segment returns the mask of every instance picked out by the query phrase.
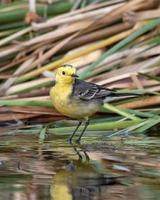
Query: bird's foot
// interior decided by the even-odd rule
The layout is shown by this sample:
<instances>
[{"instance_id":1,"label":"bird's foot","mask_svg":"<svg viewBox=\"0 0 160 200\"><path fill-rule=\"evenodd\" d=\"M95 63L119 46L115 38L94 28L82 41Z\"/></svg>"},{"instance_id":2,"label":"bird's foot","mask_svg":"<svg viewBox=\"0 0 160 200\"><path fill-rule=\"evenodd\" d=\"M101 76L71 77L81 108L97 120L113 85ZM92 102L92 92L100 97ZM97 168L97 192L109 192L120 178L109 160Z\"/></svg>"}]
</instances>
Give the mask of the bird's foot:
<instances>
[{"instance_id":1,"label":"bird's foot","mask_svg":"<svg viewBox=\"0 0 160 200\"><path fill-rule=\"evenodd\" d=\"M72 138L68 138L70 139L67 139L67 142L70 144L72 144Z\"/></svg>"},{"instance_id":2,"label":"bird's foot","mask_svg":"<svg viewBox=\"0 0 160 200\"><path fill-rule=\"evenodd\" d=\"M67 139L67 141L69 144L73 144L73 142L72 138L68 138L70 139ZM76 139L78 140L75 140L76 145L77 144L81 144L81 140L80 139Z\"/></svg>"},{"instance_id":3,"label":"bird's foot","mask_svg":"<svg viewBox=\"0 0 160 200\"><path fill-rule=\"evenodd\" d=\"M80 144L81 142L80 138L79 140L78 138L76 141L77 144Z\"/></svg>"}]
</instances>

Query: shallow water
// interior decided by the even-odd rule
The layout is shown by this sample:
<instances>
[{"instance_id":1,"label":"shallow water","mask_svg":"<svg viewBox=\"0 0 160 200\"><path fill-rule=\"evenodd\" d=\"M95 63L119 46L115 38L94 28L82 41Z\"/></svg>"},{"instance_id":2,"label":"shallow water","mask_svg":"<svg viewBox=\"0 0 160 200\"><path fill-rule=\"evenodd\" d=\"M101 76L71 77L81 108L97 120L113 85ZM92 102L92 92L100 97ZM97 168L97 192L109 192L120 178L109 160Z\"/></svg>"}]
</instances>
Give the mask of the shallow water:
<instances>
[{"instance_id":1,"label":"shallow water","mask_svg":"<svg viewBox=\"0 0 160 200\"><path fill-rule=\"evenodd\" d=\"M117 137L113 138L108 138L103 135L90 134L84 137L81 145L71 145L66 142L66 136L49 135L45 140L40 140L37 134L12 133L14 134L3 134L3 130L1 130L0 138L0 200L53 200L101 200L109 199L114 200L160 200L160 139L157 137L130 137L121 139Z\"/></svg>"}]
</instances>

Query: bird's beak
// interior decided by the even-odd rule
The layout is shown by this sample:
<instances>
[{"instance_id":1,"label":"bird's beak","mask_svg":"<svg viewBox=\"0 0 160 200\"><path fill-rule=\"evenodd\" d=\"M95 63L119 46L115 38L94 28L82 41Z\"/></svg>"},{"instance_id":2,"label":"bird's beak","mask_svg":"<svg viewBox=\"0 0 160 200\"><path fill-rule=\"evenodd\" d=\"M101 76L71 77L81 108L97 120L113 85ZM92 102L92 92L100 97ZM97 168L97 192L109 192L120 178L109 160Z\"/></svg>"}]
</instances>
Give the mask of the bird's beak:
<instances>
[{"instance_id":1,"label":"bird's beak","mask_svg":"<svg viewBox=\"0 0 160 200\"><path fill-rule=\"evenodd\" d=\"M80 77L76 74L72 74L71 76L75 78L76 78Z\"/></svg>"}]
</instances>

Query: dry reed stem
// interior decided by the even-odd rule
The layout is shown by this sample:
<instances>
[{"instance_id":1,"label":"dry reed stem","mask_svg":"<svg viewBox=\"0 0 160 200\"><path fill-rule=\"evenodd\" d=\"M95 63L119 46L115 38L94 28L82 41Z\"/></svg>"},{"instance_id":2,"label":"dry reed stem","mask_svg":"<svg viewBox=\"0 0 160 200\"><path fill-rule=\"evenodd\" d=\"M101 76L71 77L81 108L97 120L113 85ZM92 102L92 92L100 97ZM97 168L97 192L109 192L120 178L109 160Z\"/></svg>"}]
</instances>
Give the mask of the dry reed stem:
<instances>
[{"instance_id":1,"label":"dry reed stem","mask_svg":"<svg viewBox=\"0 0 160 200\"><path fill-rule=\"evenodd\" d=\"M139 100L132 101L134 102L129 102L117 105L119 106L117 107L124 108L134 109L137 108L142 108L152 106L160 105L160 96L155 96L151 97L147 97Z\"/></svg>"},{"instance_id":2,"label":"dry reed stem","mask_svg":"<svg viewBox=\"0 0 160 200\"><path fill-rule=\"evenodd\" d=\"M95 61L102 55L103 49L99 49L99 50L94 51L88 54L72 60L71 59L70 64L77 68L81 67L82 69L82 67L91 63ZM78 72L79 74L79 71Z\"/></svg>"},{"instance_id":3,"label":"dry reed stem","mask_svg":"<svg viewBox=\"0 0 160 200\"><path fill-rule=\"evenodd\" d=\"M22 74L23 71L23 74L26 70L35 59L35 57L33 57L27 60L18 68L16 70L13 74L13 76L16 76L16 77L14 77L10 78L3 83L0 87L0 93L5 93L8 88L10 88L10 87L14 82L16 79L17 76L21 74Z\"/></svg>"},{"instance_id":4,"label":"dry reed stem","mask_svg":"<svg viewBox=\"0 0 160 200\"><path fill-rule=\"evenodd\" d=\"M52 80L51 78L39 78L41 79L34 80L27 82L15 85L11 87L7 90L6 95L7 95L20 92L20 91L28 89L30 87L34 87L40 84L44 84Z\"/></svg>"},{"instance_id":5,"label":"dry reed stem","mask_svg":"<svg viewBox=\"0 0 160 200\"><path fill-rule=\"evenodd\" d=\"M50 115L55 116L62 116L62 114L61 114L54 109L52 108L42 107L26 106L20 106L22 107L17 106L14 106L10 107L0 107L0 113L10 112L21 113L36 114Z\"/></svg>"},{"instance_id":6,"label":"dry reed stem","mask_svg":"<svg viewBox=\"0 0 160 200\"><path fill-rule=\"evenodd\" d=\"M28 119L33 118L39 116L39 114L35 114L23 113L13 113L7 114L9 113L5 114L1 114L0 116L0 120L1 122L10 121L15 121Z\"/></svg>"},{"instance_id":7,"label":"dry reed stem","mask_svg":"<svg viewBox=\"0 0 160 200\"><path fill-rule=\"evenodd\" d=\"M60 52L66 52L66 51L76 47L79 46L87 44L91 42L98 41L96 40L104 39L108 37L124 31L129 29L133 27L133 24L120 23L120 24L113 25L109 27L103 29L97 30L99 31L91 32L91 33L76 37L76 38L72 40L69 44L65 45L63 49L60 50Z\"/></svg>"},{"instance_id":8,"label":"dry reed stem","mask_svg":"<svg viewBox=\"0 0 160 200\"><path fill-rule=\"evenodd\" d=\"M136 10L139 8L139 4L144 1L142 0L134 0L129 2L124 5L120 6L120 7L115 9L110 13L95 21L89 26L88 26L86 30L83 30L85 31L81 33L90 32L104 26L105 24L105 26L110 24L122 18L124 12L128 11L129 10L135 11Z\"/></svg>"},{"instance_id":9,"label":"dry reed stem","mask_svg":"<svg viewBox=\"0 0 160 200\"><path fill-rule=\"evenodd\" d=\"M160 9L155 9L153 10L144 11L138 12L137 13L132 11L131 11L124 13L123 17L123 21L127 22L133 24L131 23L135 23L139 21L150 20L150 19L159 18L160 16Z\"/></svg>"},{"instance_id":10,"label":"dry reed stem","mask_svg":"<svg viewBox=\"0 0 160 200\"><path fill-rule=\"evenodd\" d=\"M77 22L81 20L85 20L92 19L93 21L94 17L96 19L98 15L98 19L99 18L105 14L106 14L112 11L112 10L121 6L125 4L123 3L119 3L121 4L115 5L108 7L101 8L97 10L93 10L89 12L89 11L85 13L84 12L76 15L75 16L71 16L73 15L63 18L62 19L62 15L59 19L58 17L58 20L54 18L53 19L49 19L49 20L43 23L39 24L35 24L32 26L34 30L39 30L39 29L51 27L62 25L66 23L73 23Z\"/></svg>"},{"instance_id":11,"label":"dry reed stem","mask_svg":"<svg viewBox=\"0 0 160 200\"><path fill-rule=\"evenodd\" d=\"M144 61L131 65L115 70L107 73L108 74L104 74L88 79L91 81L95 81L99 84L102 85L110 83L118 80L123 79L130 77L130 73L131 74L136 72L137 74L138 72L145 73L150 71L150 69L146 69L154 65L160 61L160 56L156 56L158 57L148 59ZM152 68L151 70L153 70Z\"/></svg>"},{"instance_id":12,"label":"dry reed stem","mask_svg":"<svg viewBox=\"0 0 160 200\"><path fill-rule=\"evenodd\" d=\"M34 23L33 27L35 30L39 30L45 28L47 23L51 23L51 24L58 20L64 19L69 17L73 17L73 19L76 15L80 14L84 14L90 11L92 11L92 12L97 9L100 9L107 6L111 6L115 4L122 3L125 1L123 0L116 0L111 2L104 2L93 5L93 4L83 8L77 10L71 11L71 12L60 15L47 20L45 23L38 23L40 24Z\"/></svg>"},{"instance_id":13,"label":"dry reed stem","mask_svg":"<svg viewBox=\"0 0 160 200\"><path fill-rule=\"evenodd\" d=\"M48 40L55 40L55 41L65 36L66 38L66 35L74 33L83 29L87 28L88 24L92 23L91 22L91 20L85 20L85 22L78 22L74 24L72 24L66 27L62 27L58 29L42 35L36 37L30 40L25 42L21 42L20 44L15 46L15 47L7 49L8 50L1 51L0 55L0 59L1 58L8 55L15 53L27 47L29 47L38 43L50 41Z\"/></svg>"},{"instance_id":14,"label":"dry reed stem","mask_svg":"<svg viewBox=\"0 0 160 200\"><path fill-rule=\"evenodd\" d=\"M27 71L29 71L35 67L42 64L48 59L56 53L65 45L70 42L73 38L77 36L77 33L74 34L66 38L59 42L54 46L41 56L34 62L33 61L27 69Z\"/></svg>"},{"instance_id":15,"label":"dry reed stem","mask_svg":"<svg viewBox=\"0 0 160 200\"><path fill-rule=\"evenodd\" d=\"M1 40L0 41L0 46L2 46L7 43L8 43L13 40L16 39L21 36L26 34L27 33L28 33L33 30L31 29L33 28L29 27L25 29L24 29L9 36Z\"/></svg>"},{"instance_id":16,"label":"dry reed stem","mask_svg":"<svg viewBox=\"0 0 160 200\"><path fill-rule=\"evenodd\" d=\"M112 37L101 41L91 45L87 47L86 48L74 53L71 55L66 56L61 59L47 65L42 67L39 69L32 71L29 73L25 74L25 75L18 78L18 81L22 81L27 80L39 75L43 72L48 70L53 70L63 64L68 62L69 61L79 57L87 54L98 49L108 46L112 44L121 40L126 37L134 31L135 31L135 29L131 29L131 30L126 31L116 35Z\"/></svg>"}]
</instances>

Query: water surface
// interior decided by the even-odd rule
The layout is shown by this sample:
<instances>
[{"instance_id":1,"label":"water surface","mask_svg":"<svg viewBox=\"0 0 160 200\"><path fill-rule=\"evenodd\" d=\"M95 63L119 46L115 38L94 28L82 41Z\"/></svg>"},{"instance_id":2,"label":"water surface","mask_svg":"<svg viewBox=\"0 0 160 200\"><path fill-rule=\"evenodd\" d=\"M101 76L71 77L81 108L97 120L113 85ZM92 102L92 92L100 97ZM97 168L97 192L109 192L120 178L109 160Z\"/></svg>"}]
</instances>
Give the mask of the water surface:
<instances>
[{"instance_id":1,"label":"water surface","mask_svg":"<svg viewBox=\"0 0 160 200\"><path fill-rule=\"evenodd\" d=\"M104 134L96 136L96 134L88 134L84 137L81 145L71 145L66 142L67 136L60 136L52 134L48 136L45 140L40 139L38 134L16 133L16 131L9 134L4 133L2 128L0 136L0 200L62 200L103 200L107 199L116 200L160 200L160 139L157 137L128 137L123 139L119 137L109 138L105 137Z\"/></svg>"}]
</instances>

